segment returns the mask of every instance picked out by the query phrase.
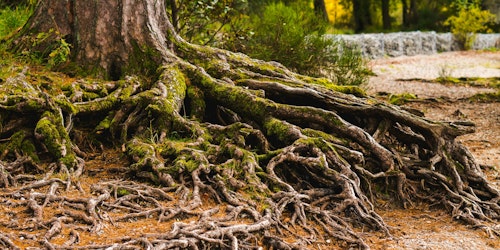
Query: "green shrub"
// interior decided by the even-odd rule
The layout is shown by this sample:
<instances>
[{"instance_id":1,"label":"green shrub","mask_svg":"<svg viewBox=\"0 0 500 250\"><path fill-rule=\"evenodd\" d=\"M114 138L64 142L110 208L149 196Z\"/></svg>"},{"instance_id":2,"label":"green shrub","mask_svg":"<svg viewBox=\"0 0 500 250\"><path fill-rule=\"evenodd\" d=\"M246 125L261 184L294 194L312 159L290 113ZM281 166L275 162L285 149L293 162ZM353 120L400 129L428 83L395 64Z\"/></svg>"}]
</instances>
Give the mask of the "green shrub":
<instances>
[{"instance_id":1,"label":"green shrub","mask_svg":"<svg viewBox=\"0 0 500 250\"><path fill-rule=\"evenodd\" d=\"M242 52L263 60L276 61L300 73L315 76L322 76L327 77L340 84L353 85L358 85L365 81L370 71L366 67L360 53L341 44L323 36L327 27L315 14L312 9L305 9L299 5L288 6L280 2L267 5L262 14L251 18L251 25L254 35L248 38Z\"/></svg>"},{"instance_id":2,"label":"green shrub","mask_svg":"<svg viewBox=\"0 0 500 250\"><path fill-rule=\"evenodd\" d=\"M458 0L456 3L458 10L457 14L448 18L444 24L450 27L451 32L452 32L462 47L467 50L471 49L476 37L476 33L481 32L491 32L491 29L489 29L488 24L495 22L495 15L486 10L481 10L480 6L480 2L477 0L468 1L466 0Z\"/></svg>"},{"instance_id":3,"label":"green shrub","mask_svg":"<svg viewBox=\"0 0 500 250\"><path fill-rule=\"evenodd\" d=\"M325 43L320 38L320 33L316 30L323 28L314 22L307 13L300 13L293 8L280 3L274 3L267 6L261 16L253 16L251 25L253 26L254 35L249 39L247 53L252 56L268 61L272 60L277 61L293 69L300 71L304 71L307 67L323 49L319 48Z\"/></svg>"},{"instance_id":4,"label":"green shrub","mask_svg":"<svg viewBox=\"0 0 500 250\"><path fill-rule=\"evenodd\" d=\"M389 103L396 105L402 105L418 98L416 95L409 93L402 93L400 94L391 94L388 98Z\"/></svg>"},{"instance_id":5,"label":"green shrub","mask_svg":"<svg viewBox=\"0 0 500 250\"><path fill-rule=\"evenodd\" d=\"M17 29L23 26L28 19L32 12L31 8L25 7L19 7L13 8L7 7L0 10L0 39L1 39L7 36Z\"/></svg>"},{"instance_id":6,"label":"green shrub","mask_svg":"<svg viewBox=\"0 0 500 250\"><path fill-rule=\"evenodd\" d=\"M167 1L167 9L172 23L175 27L178 33L185 39L190 42L206 45L213 45L227 39L223 37L227 34L225 31L236 24L241 19L245 17L244 13L248 5L247 0L199 0L195 1L189 0L176 0L172 1Z\"/></svg>"},{"instance_id":7,"label":"green shrub","mask_svg":"<svg viewBox=\"0 0 500 250\"><path fill-rule=\"evenodd\" d=\"M178 33L187 40L194 43L208 45L244 53L256 58L269 61L276 61L300 73L309 75L329 78L337 83L347 85L358 85L366 81L369 71L359 52L329 39L324 39L323 35L329 26L315 15L314 10L303 3L293 3L294 1L279 2L271 0L258 0L253 1L241 0L209 0L193 1L178 0L170 1L167 10L172 18L172 22L177 28Z\"/></svg>"}]
</instances>

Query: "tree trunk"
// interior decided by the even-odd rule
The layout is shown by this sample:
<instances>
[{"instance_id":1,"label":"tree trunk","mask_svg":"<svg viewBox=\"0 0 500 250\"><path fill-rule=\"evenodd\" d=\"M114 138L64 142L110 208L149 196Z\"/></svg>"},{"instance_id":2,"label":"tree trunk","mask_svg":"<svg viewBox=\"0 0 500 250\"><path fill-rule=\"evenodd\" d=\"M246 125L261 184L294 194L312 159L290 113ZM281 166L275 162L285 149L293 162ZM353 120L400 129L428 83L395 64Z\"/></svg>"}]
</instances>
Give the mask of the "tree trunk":
<instances>
[{"instance_id":1,"label":"tree trunk","mask_svg":"<svg viewBox=\"0 0 500 250\"><path fill-rule=\"evenodd\" d=\"M416 0L410 0L408 18L409 16L409 23L416 25L417 24L419 20L418 13L418 8Z\"/></svg>"},{"instance_id":2,"label":"tree trunk","mask_svg":"<svg viewBox=\"0 0 500 250\"><path fill-rule=\"evenodd\" d=\"M47 53L47 48L53 47L51 43L58 39L64 39L72 45L72 61L77 62L84 70L108 79L119 79L128 74L154 74L157 66L161 64L165 58L172 57L170 50L172 44L166 32L170 27L166 26L169 22L166 16L163 1L139 1L134 3L119 1L69 1L49 0L39 2L35 12L24 28L23 34L37 35L45 32L53 38L39 43L37 47L32 49ZM27 49L31 47L31 42L21 42L20 49Z\"/></svg>"},{"instance_id":3,"label":"tree trunk","mask_svg":"<svg viewBox=\"0 0 500 250\"><path fill-rule=\"evenodd\" d=\"M402 26L406 28L408 28L410 24L409 22L408 13L408 5L407 0L401 0L402 2Z\"/></svg>"},{"instance_id":4,"label":"tree trunk","mask_svg":"<svg viewBox=\"0 0 500 250\"><path fill-rule=\"evenodd\" d=\"M313 5L314 3L314 10L317 16L321 18L326 22L330 21L329 20L328 15L326 8L326 6L324 0L314 0Z\"/></svg>"},{"instance_id":5,"label":"tree trunk","mask_svg":"<svg viewBox=\"0 0 500 250\"><path fill-rule=\"evenodd\" d=\"M355 32L359 33L360 32L364 31L371 23L371 21L370 0L353 0L353 15L355 26Z\"/></svg>"},{"instance_id":6,"label":"tree trunk","mask_svg":"<svg viewBox=\"0 0 500 250\"><path fill-rule=\"evenodd\" d=\"M163 248L249 248L254 245L265 245L276 249L297 248L315 242L317 238L334 237L361 248L369 248L356 232L368 228L390 234L389 228L374 209L375 201L383 198L406 207L417 201L425 201L448 210L454 218L479 227L500 217L500 192L487 181L472 155L454 138L472 131L471 124L435 122L368 97L359 88L337 86L331 82L294 73L277 63L255 60L242 54L188 43L176 34L166 15L164 1L148 0L126 1L67 1L41 0L34 15L14 42L16 48L33 52L38 49L50 55L51 43L63 38L71 44L73 63L113 81L78 80L69 84L39 84L30 80L24 71L0 84L0 98L2 162L0 185L13 187L16 183L14 176L33 168L34 162L53 160L70 177L68 182L57 179L39 181L18 188L9 195L19 199L18 193L29 192L29 202L22 202L39 222L46 203L56 203L61 206L74 203L67 212L50 221L41 221L41 225L52 225L42 244L53 246L51 238L62 224L84 220L93 232L107 221L131 220L156 216L158 222L173 221L171 232L124 239L112 246L119 247L143 246ZM169 187L180 202L165 208L158 200L172 198L162 189L124 183L110 183L94 188L99 196L90 200L57 198L57 183L69 183L81 175L87 150L98 148L90 146L95 142L120 148L129 157L131 176ZM209 209L203 212L205 198L227 208L223 211ZM52 35L32 48L28 45L42 33ZM196 216L197 223L173 222L186 216ZM297 239L296 243L280 239L289 232ZM81 209L83 216L71 211Z\"/></svg>"},{"instance_id":7,"label":"tree trunk","mask_svg":"<svg viewBox=\"0 0 500 250\"><path fill-rule=\"evenodd\" d=\"M382 0L382 17L383 29L385 30L389 30L391 27L390 7L390 5L389 0Z\"/></svg>"}]
</instances>

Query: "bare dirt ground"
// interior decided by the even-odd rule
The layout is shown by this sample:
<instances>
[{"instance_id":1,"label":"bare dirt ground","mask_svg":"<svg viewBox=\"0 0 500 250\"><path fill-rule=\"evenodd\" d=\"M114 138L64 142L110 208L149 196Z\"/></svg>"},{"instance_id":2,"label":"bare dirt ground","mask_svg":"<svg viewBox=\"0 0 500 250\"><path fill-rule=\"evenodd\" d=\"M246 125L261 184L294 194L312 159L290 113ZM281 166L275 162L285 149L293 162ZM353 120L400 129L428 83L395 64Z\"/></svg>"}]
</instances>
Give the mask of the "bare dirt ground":
<instances>
[{"instance_id":1,"label":"bare dirt ground","mask_svg":"<svg viewBox=\"0 0 500 250\"><path fill-rule=\"evenodd\" d=\"M500 52L451 52L433 55L378 59L369 63L376 76L372 77L366 87L369 94L376 95L382 92L396 94L408 93L415 94L419 99L404 105L424 112L425 116L433 120L454 121L471 121L476 124L476 132L457 138L466 145L484 168L490 180L500 188L500 104L496 102L481 103L464 100L474 94L499 91L489 87L451 84L434 83L430 81L439 77L496 78L500 77ZM395 238L383 241L375 242L374 249L500 249L500 244L498 238L489 238L485 232L468 228L454 221L442 212L429 210L425 207L407 210L392 210L380 211L386 222L395 228Z\"/></svg>"}]
</instances>

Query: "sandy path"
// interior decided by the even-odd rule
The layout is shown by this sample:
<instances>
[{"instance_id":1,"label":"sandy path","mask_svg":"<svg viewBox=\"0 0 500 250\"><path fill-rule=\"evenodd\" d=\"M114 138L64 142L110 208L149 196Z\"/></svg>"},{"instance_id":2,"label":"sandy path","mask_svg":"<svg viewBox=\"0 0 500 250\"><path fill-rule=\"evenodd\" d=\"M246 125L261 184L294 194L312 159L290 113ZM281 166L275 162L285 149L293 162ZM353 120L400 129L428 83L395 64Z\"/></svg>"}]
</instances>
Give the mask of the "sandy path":
<instances>
[{"instance_id":1,"label":"sandy path","mask_svg":"<svg viewBox=\"0 0 500 250\"><path fill-rule=\"evenodd\" d=\"M479 92L489 92L493 89L463 86L444 86L440 84L411 80L412 79L421 79L430 80L435 79L441 76L462 77L480 77L485 78L496 77L500 77L500 52L471 52L449 52L432 55L407 56L395 58L389 58L372 60L369 64L372 70L377 76L371 78L366 88L370 94L375 94L379 92L404 93L406 92L415 94L422 98L437 98L444 96L454 99L466 97Z\"/></svg>"},{"instance_id":2,"label":"sandy path","mask_svg":"<svg viewBox=\"0 0 500 250\"><path fill-rule=\"evenodd\" d=\"M437 78L445 74L452 77L479 77L483 78L500 77L500 52L451 52L434 55L426 55L406 57L378 59L371 61L369 65L377 76L372 77L366 87L368 94L375 95L380 92L393 93L412 93L423 99L431 98L436 101L423 101L407 103L407 106L424 111L426 117L436 120L444 120L449 121L466 120L476 123L476 133L462 136L457 139L467 146L480 164L487 165L487 174L489 179L500 188L500 103L474 103L458 99L482 92L493 92L498 90L489 88L438 84L424 81ZM368 238L374 243L373 249L500 249L500 240L489 238L482 230L473 230L452 220L444 211L434 211L423 208L413 210L381 211L381 215L387 223L395 229L395 239L384 241L378 241L372 237ZM409 79L425 79L423 80L407 80ZM500 224L495 226L499 229Z\"/></svg>"}]
</instances>

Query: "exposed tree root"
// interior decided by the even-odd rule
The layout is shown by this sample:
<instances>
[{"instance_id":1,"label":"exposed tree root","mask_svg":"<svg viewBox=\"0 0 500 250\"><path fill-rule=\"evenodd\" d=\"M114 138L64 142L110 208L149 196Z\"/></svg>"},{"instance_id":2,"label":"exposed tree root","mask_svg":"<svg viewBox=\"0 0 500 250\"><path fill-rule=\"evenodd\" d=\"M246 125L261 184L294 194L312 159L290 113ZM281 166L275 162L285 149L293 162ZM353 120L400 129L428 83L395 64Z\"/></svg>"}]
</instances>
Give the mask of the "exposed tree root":
<instances>
[{"instance_id":1,"label":"exposed tree root","mask_svg":"<svg viewBox=\"0 0 500 250\"><path fill-rule=\"evenodd\" d=\"M103 82L76 81L69 84L29 81L26 70L0 84L0 180L3 202L11 206L26 207L33 219L22 224L14 221L3 226L25 230L45 229L45 233L29 236L40 245L50 249L79 248L91 249L100 248L200 248L255 249L262 245L283 249L305 248L328 237L334 237L353 247L368 248L356 230L378 230L390 236L390 229L374 209L377 200L384 199L405 207L422 200L447 209L454 218L481 228L490 222L497 223L500 217L500 191L488 182L472 155L454 138L474 130L469 123L448 123L431 121L396 107L365 96L359 88L337 86L327 80L298 75L276 63L254 60L244 55L187 43L177 36L162 12L161 1L138 1L137 7L144 11L144 18L128 17L146 31L124 32L129 35L142 34L131 40L153 51L154 63L161 64L151 81L131 75L119 81ZM130 160L130 175L155 186L120 180L96 183L90 193L85 193L79 183L88 153L104 146L119 147ZM124 238L109 245L79 245L80 232L89 231L98 234L117 223L152 218L159 223L173 222L169 231ZM9 235L0 234L0 244L13 249L16 245ZM77 198L60 195L62 188L79 190L81 197ZM48 206L57 206L59 212L49 217L45 211ZM38 181L32 176L43 171L48 173ZM45 170L37 165L43 162L54 162ZM54 243L64 231L66 242ZM207 208L207 200L216 202L219 206ZM294 235L295 242L285 240L283 235ZM42 19L40 25L52 25L53 21ZM113 63L104 60L94 64L107 65ZM170 30L167 36L159 31Z\"/></svg>"},{"instance_id":2,"label":"exposed tree root","mask_svg":"<svg viewBox=\"0 0 500 250\"><path fill-rule=\"evenodd\" d=\"M53 98L50 90L28 83L22 74L9 81L9 89L22 88L23 94L5 93L2 111L11 118L3 121L5 149L1 180L5 190L2 195L13 206L25 206L33 216L29 224L7 225L24 230L46 228L45 234L33 236L41 246L53 249L78 246L79 231L102 232L104 228L120 222L155 218L161 224L181 218L194 218L195 222L175 222L169 232L151 234L125 239L113 245L128 248L153 246L160 249L215 246L234 249L250 249L263 244L285 249L303 248L330 236L362 248L370 248L355 231L356 227L366 227L390 234L390 230L380 216L374 212L374 200L381 198L394 200L406 207L416 200L427 200L447 208L454 218L482 228L486 222L497 221L500 213L499 192L486 179L468 151L452 139L471 130L459 124L433 122L371 99L342 94L315 84L316 79L301 78L273 64L258 73L258 79L232 79L229 73L216 79L202 69L183 61L162 68L163 72L155 84L144 83L133 77L123 81L98 84L78 81L63 89L64 94ZM130 170L134 175L165 186L161 188L129 181L111 181L92 186L92 195L82 193L82 199L58 195L58 190L81 189L77 181L82 172L84 162L78 155L84 155L72 138L88 150L92 140L105 144L120 144L132 162ZM239 55L226 54L221 57L218 50L208 50L215 58L232 58L232 64L243 65L228 72L244 72L240 78L261 64ZM44 172L29 155L57 159L44 179L35 181L29 174ZM51 242L66 227L72 228L62 246ZM17 131L11 123L22 124L23 137L16 142L12 137ZM44 213L45 207L57 205L59 212L50 219ZM207 198L222 204L212 209L202 208ZM2 235L2 244L8 247L15 245L8 235ZM294 235L296 242L282 241L281 235ZM79 131L92 131L89 138L79 138ZM51 177L54 170L65 175L65 179ZM34 144L34 152L28 151L23 145ZM31 113L31 122L23 121L26 113ZM104 248L108 245L85 245L90 248ZM180 87L172 88L172 82L179 83ZM47 130L40 128L47 121Z\"/></svg>"}]
</instances>

